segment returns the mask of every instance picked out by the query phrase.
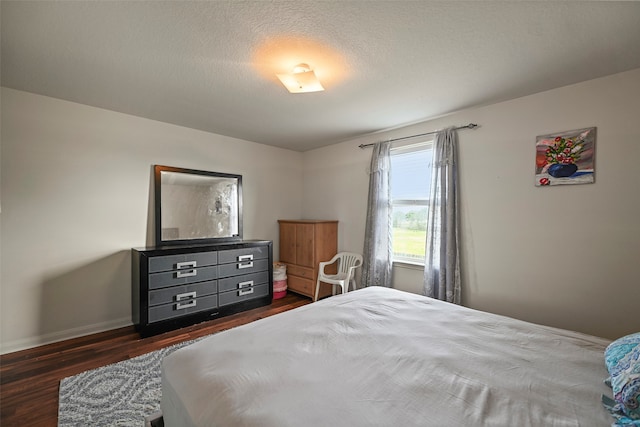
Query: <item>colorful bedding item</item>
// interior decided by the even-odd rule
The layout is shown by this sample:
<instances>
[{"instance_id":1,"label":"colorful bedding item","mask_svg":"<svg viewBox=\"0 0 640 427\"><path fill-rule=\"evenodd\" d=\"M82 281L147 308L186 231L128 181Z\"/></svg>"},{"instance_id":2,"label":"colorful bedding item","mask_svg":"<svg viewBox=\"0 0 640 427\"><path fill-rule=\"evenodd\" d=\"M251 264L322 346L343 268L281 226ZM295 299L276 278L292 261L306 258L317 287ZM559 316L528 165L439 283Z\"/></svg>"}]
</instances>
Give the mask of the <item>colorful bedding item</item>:
<instances>
[{"instance_id":1,"label":"colorful bedding item","mask_svg":"<svg viewBox=\"0 0 640 427\"><path fill-rule=\"evenodd\" d=\"M614 341L605 349L605 363L610 375L610 384L612 388L614 401L603 395L603 403L617 421L613 425L627 426L632 425L640 427L640 333L634 333Z\"/></svg>"}]
</instances>

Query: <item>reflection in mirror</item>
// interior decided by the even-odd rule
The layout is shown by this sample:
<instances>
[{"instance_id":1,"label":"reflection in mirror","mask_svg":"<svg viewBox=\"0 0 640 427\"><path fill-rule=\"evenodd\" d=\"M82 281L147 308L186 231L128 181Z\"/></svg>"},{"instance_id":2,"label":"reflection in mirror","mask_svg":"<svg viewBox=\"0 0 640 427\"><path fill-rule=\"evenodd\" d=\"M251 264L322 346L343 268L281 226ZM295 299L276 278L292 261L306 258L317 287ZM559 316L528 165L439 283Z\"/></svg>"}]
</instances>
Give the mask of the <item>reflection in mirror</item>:
<instances>
[{"instance_id":1,"label":"reflection in mirror","mask_svg":"<svg viewBox=\"0 0 640 427\"><path fill-rule=\"evenodd\" d=\"M156 188L157 243L189 243L195 240L241 240L242 223L241 212L241 176L160 166L156 166Z\"/></svg>"}]
</instances>

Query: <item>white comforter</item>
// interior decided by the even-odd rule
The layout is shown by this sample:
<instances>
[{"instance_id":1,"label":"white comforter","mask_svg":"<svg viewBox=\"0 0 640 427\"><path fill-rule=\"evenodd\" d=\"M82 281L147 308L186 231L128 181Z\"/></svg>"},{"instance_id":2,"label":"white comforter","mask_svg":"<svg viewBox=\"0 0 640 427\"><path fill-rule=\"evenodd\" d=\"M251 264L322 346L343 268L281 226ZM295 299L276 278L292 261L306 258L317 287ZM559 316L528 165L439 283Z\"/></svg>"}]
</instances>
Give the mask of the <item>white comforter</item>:
<instances>
[{"instance_id":1,"label":"white comforter","mask_svg":"<svg viewBox=\"0 0 640 427\"><path fill-rule=\"evenodd\" d=\"M217 334L175 352L164 360L162 374L164 424L170 427L205 426L439 426L605 426L614 421L602 407L600 396L608 391L602 382L607 376L603 356L607 340L468 309L417 295L380 287L371 287L324 300Z\"/></svg>"}]
</instances>

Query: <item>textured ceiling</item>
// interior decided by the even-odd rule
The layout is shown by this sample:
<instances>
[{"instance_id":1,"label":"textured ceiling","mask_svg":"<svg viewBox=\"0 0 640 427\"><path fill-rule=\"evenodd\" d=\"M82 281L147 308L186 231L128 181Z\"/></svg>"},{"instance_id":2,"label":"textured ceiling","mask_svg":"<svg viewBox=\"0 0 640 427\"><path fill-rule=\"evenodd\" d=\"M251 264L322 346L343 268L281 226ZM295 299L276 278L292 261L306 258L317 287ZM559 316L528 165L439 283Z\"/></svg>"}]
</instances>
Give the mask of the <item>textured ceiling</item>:
<instances>
[{"instance_id":1,"label":"textured ceiling","mask_svg":"<svg viewBox=\"0 0 640 427\"><path fill-rule=\"evenodd\" d=\"M266 144L304 151L364 134L421 121L467 107L488 104L640 67L640 2L555 2L309 1L169 1L72 1L1 1L1 73L3 86ZM287 72L300 61L311 65L327 90L308 94L289 94L274 74Z\"/></svg>"}]
</instances>

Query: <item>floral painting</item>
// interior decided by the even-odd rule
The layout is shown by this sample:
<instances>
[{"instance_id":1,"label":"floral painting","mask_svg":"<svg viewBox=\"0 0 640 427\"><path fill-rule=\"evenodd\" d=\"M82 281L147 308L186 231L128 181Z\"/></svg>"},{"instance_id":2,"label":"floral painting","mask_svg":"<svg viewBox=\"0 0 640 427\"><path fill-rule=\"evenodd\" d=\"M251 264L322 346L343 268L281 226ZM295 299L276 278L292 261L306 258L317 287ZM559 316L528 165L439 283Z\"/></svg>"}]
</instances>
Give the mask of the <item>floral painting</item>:
<instances>
[{"instance_id":1,"label":"floral painting","mask_svg":"<svg viewBox=\"0 0 640 427\"><path fill-rule=\"evenodd\" d=\"M536 186L545 186L569 184L582 184L594 182L594 166L596 127L587 128L540 136L536 137Z\"/></svg>"}]
</instances>

